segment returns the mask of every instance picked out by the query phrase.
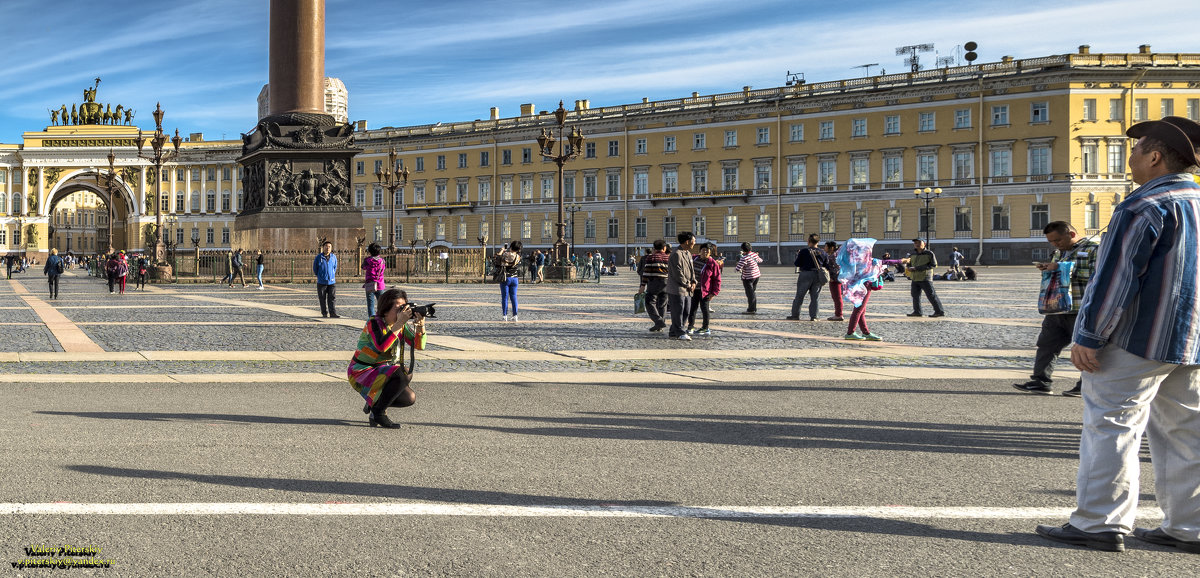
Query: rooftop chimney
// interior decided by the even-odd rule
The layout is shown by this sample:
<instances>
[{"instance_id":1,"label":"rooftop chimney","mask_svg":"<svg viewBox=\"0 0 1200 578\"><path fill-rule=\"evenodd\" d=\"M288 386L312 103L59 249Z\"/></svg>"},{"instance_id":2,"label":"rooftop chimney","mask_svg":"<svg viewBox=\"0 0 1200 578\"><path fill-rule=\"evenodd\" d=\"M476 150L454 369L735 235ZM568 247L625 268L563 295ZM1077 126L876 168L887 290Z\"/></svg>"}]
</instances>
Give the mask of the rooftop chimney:
<instances>
[{"instance_id":1,"label":"rooftop chimney","mask_svg":"<svg viewBox=\"0 0 1200 578\"><path fill-rule=\"evenodd\" d=\"M520 114L522 117L534 115L535 108L534 104L530 103L520 104Z\"/></svg>"},{"instance_id":2,"label":"rooftop chimney","mask_svg":"<svg viewBox=\"0 0 1200 578\"><path fill-rule=\"evenodd\" d=\"M490 110L490 120L498 120L499 118L499 111L498 107L491 107Z\"/></svg>"},{"instance_id":3,"label":"rooftop chimney","mask_svg":"<svg viewBox=\"0 0 1200 578\"><path fill-rule=\"evenodd\" d=\"M1139 46L1139 53L1144 54L1150 54L1151 52L1151 46L1147 44L1144 44Z\"/></svg>"},{"instance_id":4,"label":"rooftop chimney","mask_svg":"<svg viewBox=\"0 0 1200 578\"><path fill-rule=\"evenodd\" d=\"M1078 53L1082 55L1090 54L1090 45L1080 45L1078 49Z\"/></svg>"}]
</instances>

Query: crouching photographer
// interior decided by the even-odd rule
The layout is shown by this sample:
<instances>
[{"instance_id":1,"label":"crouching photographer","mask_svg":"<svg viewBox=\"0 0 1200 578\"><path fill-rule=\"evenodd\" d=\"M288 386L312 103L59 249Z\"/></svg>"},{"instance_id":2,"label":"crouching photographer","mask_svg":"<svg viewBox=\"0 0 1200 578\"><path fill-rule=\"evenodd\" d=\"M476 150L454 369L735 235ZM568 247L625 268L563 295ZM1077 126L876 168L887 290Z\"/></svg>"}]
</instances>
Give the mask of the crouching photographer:
<instances>
[{"instance_id":1,"label":"crouching photographer","mask_svg":"<svg viewBox=\"0 0 1200 578\"><path fill-rule=\"evenodd\" d=\"M426 340L424 319L435 317L432 304L418 307L409 304L405 290L389 289L379 297L376 314L368 321L359 338L358 345L347 372L350 385L367 401L362 410L369 415L369 425L397 429L400 425L390 420L385 412L390 407L406 407L415 404L415 393L411 387L412 365L404 367L406 345L412 351L425 349Z\"/></svg>"}]
</instances>

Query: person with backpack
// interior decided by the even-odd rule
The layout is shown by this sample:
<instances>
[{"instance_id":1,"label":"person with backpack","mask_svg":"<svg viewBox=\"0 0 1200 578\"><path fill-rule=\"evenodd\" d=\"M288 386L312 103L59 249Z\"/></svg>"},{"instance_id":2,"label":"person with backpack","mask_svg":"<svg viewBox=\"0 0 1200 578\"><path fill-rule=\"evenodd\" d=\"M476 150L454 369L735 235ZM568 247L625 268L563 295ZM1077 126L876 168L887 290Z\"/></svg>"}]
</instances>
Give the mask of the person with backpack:
<instances>
[{"instance_id":1,"label":"person with backpack","mask_svg":"<svg viewBox=\"0 0 1200 578\"><path fill-rule=\"evenodd\" d=\"M109 254L105 262L104 267L105 274L107 281L110 294L115 294L117 281L118 281L119 259L117 254L114 252Z\"/></svg>"},{"instance_id":2,"label":"person with backpack","mask_svg":"<svg viewBox=\"0 0 1200 578\"><path fill-rule=\"evenodd\" d=\"M242 269L243 268L242 249L239 248L231 254L230 269L229 287L233 287L234 280L240 278L245 289L248 285L245 281Z\"/></svg>"},{"instance_id":3,"label":"person with backpack","mask_svg":"<svg viewBox=\"0 0 1200 578\"><path fill-rule=\"evenodd\" d=\"M368 319L375 317L377 300L383 293L386 288L384 273L386 269L386 264L381 256L381 246L377 243L372 242L368 247L369 256L365 258L360 268L364 273L364 282L363 286L366 296Z\"/></svg>"},{"instance_id":4,"label":"person with backpack","mask_svg":"<svg viewBox=\"0 0 1200 578\"><path fill-rule=\"evenodd\" d=\"M129 270L129 264L126 255L124 251L120 251L118 255L117 274L120 294L124 294Z\"/></svg>"},{"instance_id":5,"label":"person with backpack","mask_svg":"<svg viewBox=\"0 0 1200 578\"><path fill-rule=\"evenodd\" d=\"M64 273L65 265L63 259L59 257L57 249L51 249L50 255L44 267L43 273L47 275L49 288L49 299L58 299L59 283L59 276Z\"/></svg>"},{"instance_id":6,"label":"person with backpack","mask_svg":"<svg viewBox=\"0 0 1200 578\"><path fill-rule=\"evenodd\" d=\"M135 285L135 289L138 288L145 291L145 285L148 275L148 261L145 255L139 255L137 259L137 270L138 276Z\"/></svg>"}]
</instances>

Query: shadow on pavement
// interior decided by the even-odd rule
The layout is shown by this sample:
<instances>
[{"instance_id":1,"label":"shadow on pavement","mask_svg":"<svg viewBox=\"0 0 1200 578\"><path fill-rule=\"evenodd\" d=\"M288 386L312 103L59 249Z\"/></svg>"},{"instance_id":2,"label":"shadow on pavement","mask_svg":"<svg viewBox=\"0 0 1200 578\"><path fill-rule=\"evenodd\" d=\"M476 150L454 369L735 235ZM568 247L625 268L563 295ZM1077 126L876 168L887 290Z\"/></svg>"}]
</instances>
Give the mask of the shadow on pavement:
<instances>
[{"instance_id":1,"label":"shadow on pavement","mask_svg":"<svg viewBox=\"0 0 1200 578\"><path fill-rule=\"evenodd\" d=\"M60 416L72 416L85 418L142 421L195 421L199 422L216 421L243 423L290 425L350 426L366 426L366 421L350 421L338 419L314 418L299 418L272 416L229 414L177 413L121 412L103 412L37 411L33 414Z\"/></svg>"},{"instance_id":2,"label":"shadow on pavement","mask_svg":"<svg viewBox=\"0 0 1200 578\"><path fill-rule=\"evenodd\" d=\"M663 441L803 449L824 448L953 453L1072 459L1078 459L1079 428L1065 424L1060 427L1033 426L1023 423L1011 426L772 416L706 415L657 415L596 412L565 417L517 416L478 416L482 418L548 424L540 427L515 427L426 423L430 426L494 431L512 434L650 441Z\"/></svg>"}]
</instances>

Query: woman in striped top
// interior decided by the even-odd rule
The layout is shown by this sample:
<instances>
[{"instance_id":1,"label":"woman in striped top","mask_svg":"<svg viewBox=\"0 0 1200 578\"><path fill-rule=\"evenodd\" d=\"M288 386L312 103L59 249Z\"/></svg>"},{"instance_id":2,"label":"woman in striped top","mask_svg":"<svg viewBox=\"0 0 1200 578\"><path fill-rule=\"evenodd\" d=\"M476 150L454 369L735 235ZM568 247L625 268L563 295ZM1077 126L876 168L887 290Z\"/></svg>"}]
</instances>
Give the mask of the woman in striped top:
<instances>
[{"instance_id":1,"label":"woman in striped top","mask_svg":"<svg viewBox=\"0 0 1200 578\"><path fill-rule=\"evenodd\" d=\"M741 314L756 314L756 287L761 274L758 264L764 261L757 253L753 252L750 243L744 241L741 245L741 256L735 267L736 271L740 272L748 303L748 309Z\"/></svg>"}]
</instances>

